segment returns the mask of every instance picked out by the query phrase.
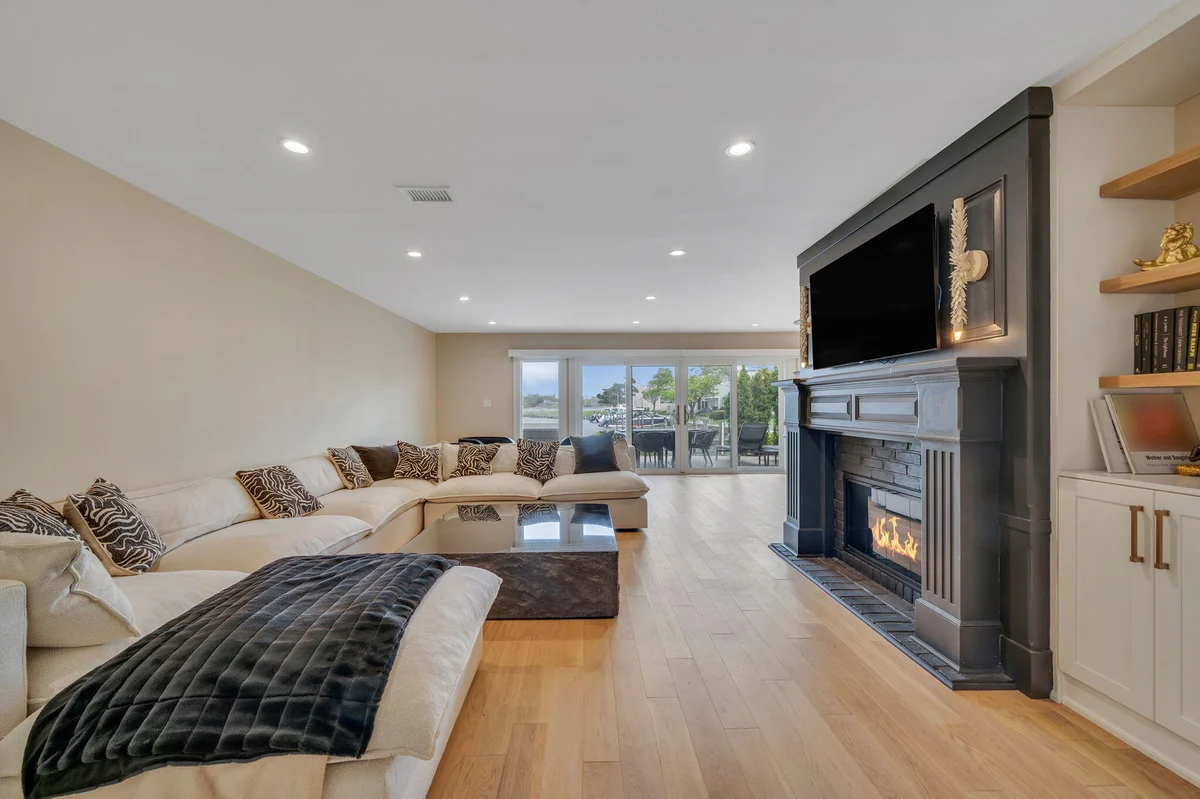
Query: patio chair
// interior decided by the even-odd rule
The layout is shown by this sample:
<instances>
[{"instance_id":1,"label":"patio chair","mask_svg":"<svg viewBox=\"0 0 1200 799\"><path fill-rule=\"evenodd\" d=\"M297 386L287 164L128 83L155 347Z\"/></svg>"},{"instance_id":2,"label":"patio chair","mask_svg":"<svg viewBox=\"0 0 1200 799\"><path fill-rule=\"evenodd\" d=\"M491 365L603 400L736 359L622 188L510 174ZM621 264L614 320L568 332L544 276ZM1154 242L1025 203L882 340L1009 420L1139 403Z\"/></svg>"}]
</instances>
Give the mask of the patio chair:
<instances>
[{"instance_id":1,"label":"patio chair","mask_svg":"<svg viewBox=\"0 0 1200 799\"><path fill-rule=\"evenodd\" d=\"M710 430L700 430L692 431L692 435L689 436L689 460L695 451L700 451L704 458L705 464L710 466L714 464L711 451L716 437L720 431L718 427Z\"/></svg>"},{"instance_id":2,"label":"patio chair","mask_svg":"<svg viewBox=\"0 0 1200 799\"><path fill-rule=\"evenodd\" d=\"M736 446L738 455L753 455L758 457L761 465L765 453L763 449L768 427L765 423L746 423L741 426ZM730 448L726 446L719 446L718 453L728 452Z\"/></svg>"}]
</instances>

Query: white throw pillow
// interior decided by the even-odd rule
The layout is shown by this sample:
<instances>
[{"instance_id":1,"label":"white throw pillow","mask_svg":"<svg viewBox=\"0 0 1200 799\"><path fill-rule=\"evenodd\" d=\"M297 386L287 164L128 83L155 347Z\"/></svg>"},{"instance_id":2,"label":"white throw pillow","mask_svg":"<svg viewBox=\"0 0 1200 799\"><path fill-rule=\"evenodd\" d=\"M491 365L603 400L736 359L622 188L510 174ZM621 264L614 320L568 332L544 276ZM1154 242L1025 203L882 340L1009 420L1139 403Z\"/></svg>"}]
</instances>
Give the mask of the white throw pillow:
<instances>
[{"instance_id":1,"label":"white throw pillow","mask_svg":"<svg viewBox=\"0 0 1200 799\"><path fill-rule=\"evenodd\" d=\"M28 645L32 647L73 647L90 646L138 635L131 605L100 561L82 540L62 537L0 532L0 579L16 580L25 584L27 592Z\"/></svg>"}]
</instances>

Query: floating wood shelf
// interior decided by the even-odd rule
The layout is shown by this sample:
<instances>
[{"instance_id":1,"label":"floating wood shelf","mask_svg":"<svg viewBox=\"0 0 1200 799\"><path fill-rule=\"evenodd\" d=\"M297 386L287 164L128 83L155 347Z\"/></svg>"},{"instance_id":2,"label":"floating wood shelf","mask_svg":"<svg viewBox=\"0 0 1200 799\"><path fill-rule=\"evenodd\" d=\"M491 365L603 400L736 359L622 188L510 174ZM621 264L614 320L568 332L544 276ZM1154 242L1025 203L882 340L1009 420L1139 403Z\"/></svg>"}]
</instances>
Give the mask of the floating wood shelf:
<instances>
[{"instance_id":1,"label":"floating wood shelf","mask_svg":"<svg viewBox=\"0 0 1200 799\"><path fill-rule=\"evenodd\" d=\"M1173 294L1200 289L1200 257L1185 263L1132 273L1100 281L1100 292L1104 294Z\"/></svg>"},{"instance_id":2,"label":"floating wood shelf","mask_svg":"<svg viewBox=\"0 0 1200 799\"><path fill-rule=\"evenodd\" d=\"M1171 388L1200 387L1200 371L1104 376L1099 378L1099 387L1103 389Z\"/></svg>"},{"instance_id":3,"label":"floating wood shelf","mask_svg":"<svg viewBox=\"0 0 1200 799\"><path fill-rule=\"evenodd\" d=\"M1177 200L1200 191L1200 144L1104 184L1100 189L1100 197L1105 198L1171 200Z\"/></svg>"}]
</instances>

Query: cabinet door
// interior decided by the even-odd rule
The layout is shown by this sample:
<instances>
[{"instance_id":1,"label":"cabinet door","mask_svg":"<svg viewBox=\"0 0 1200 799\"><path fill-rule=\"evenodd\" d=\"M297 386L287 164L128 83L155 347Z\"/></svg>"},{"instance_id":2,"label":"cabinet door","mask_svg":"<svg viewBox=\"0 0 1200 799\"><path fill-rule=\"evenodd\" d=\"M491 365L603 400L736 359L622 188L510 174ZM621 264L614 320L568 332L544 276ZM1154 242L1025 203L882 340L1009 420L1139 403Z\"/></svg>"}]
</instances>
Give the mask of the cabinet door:
<instances>
[{"instance_id":1,"label":"cabinet door","mask_svg":"<svg viewBox=\"0 0 1200 799\"><path fill-rule=\"evenodd\" d=\"M1200 746L1200 497L1155 492L1156 507L1170 512L1163 520L1162 568L1155 568L1156 636L1156 722ZM1156 549L1153 544L1147 557L1148 563L1156 560Z\"/></svg>"},{"instance_id":2,"label":"cabinet door","mask_svg":"<svg viewBox=\"0 0 1200 799\"><path fill-rule=\"evenodd\" d=\"M1154 491L1089 481L1063 478L1060 482L1059 496L1060 650L1063 671L1112 699L1151 719L1155 708L1154 633L1154 581L1152 555L1148 552L1153 530ZM1133 542L1144 562L1131 562Z\"/></svg>"}]
</instances>

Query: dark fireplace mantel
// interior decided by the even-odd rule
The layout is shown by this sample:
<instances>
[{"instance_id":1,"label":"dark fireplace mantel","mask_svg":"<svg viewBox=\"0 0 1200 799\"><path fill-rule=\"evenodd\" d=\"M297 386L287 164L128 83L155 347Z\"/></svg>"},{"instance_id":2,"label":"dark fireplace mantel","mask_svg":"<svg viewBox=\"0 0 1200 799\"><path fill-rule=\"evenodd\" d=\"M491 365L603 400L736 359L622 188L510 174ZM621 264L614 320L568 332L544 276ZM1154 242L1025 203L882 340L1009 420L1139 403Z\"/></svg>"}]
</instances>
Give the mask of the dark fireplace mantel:
<instances>
[{"instance_id":1,"label":"dark fireplace mantel","mask_svg":"<svg viewBox=\"0 0 1200 799\"><path fill-rule=\"evenodd\" d=\"M999 579L1000 447L1003 432L1005 375L1018 364L1016 358L969 358L949 357L910 363L842 368L826 373L812 373L779 384L786 396L788 503L783 543L799 556L833 556L834 524L833 489L834 482L833 439L839 434L919 443L922 456L922 513L924 521L922 592L916 603L916 636L962 673L997 674L1001 671L1000 583Z\"/></svg>"}]
</instances>

